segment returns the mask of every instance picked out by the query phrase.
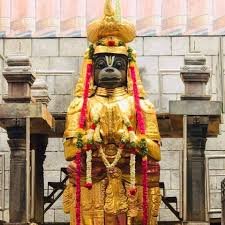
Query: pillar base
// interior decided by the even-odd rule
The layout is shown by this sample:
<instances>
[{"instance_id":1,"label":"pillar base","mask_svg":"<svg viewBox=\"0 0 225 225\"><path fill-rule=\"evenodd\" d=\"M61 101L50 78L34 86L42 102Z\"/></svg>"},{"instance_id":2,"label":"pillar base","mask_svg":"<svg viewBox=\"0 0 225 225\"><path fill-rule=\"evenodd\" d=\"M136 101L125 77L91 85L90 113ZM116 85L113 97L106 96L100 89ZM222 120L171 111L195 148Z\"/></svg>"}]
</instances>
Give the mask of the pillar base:
<instances>
[{"instance_id":1,"label":"pillar base","mask_svg":"<svg viewBox=\"0 0 225 225\"><path fill-rule=\"evenodd\" d=\"M194 221L190 222L183 222L184 225L211 225L209 224L211 223L207 222L202 221L204 222L199 221L193 222Z\"/></svg>"},{"instance_id":2,"label":"pillar base","mask_svg":"<svg viewBox=\"0 0 225 225\"><path fill-rule=\"evenodd\" d=\"M4 223L4 225L29 225L31 223Z\"/></svg>"}]
</instances>

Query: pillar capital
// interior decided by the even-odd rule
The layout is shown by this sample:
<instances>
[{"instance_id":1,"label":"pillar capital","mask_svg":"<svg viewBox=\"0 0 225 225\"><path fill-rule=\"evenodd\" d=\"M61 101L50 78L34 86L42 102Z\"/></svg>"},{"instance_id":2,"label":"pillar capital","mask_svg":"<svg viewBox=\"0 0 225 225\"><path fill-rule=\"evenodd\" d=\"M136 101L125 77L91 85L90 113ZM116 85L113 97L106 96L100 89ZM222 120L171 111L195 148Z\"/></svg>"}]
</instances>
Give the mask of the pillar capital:
<instances>
[{"instance_id":1,"label":"pillar capital","mask_svg":"<svg viewBox=\"0 0 225 225\"><path fill-rule=\"evenodd\" d=\"M6 61L7 65L4 69L3 71L3 75L7 81L8 85L8 92L7 96L3 98L4 101L10 103L19 103L23 102L23 103L27 102L27 103L31 102L31 87L34 82L35 78L35 77L31 69L31 65L29 57L26 56L21 54L16 54L18 55L14 55L8 56Z\"/></svg>"},{"instance_id":2,"label":"pillar capital","mask_svg":"<svg viewBox=\"0 0 225 225\"><path fill-rule=\"evenodd\" d=\"M206 84L207 84L210 77L210 70L208 66L206 64L206 57L199 52L189 52L185 57L184 61L184 65L181 69L181 76L183 83L184 81L185 89L185 94L181 96L181 100L210 100L210 96L206 94Z\"/></svg>"},{"instance_id":3,"label":"pillar capital","mask_svg":"<svg viewBox=\"0 0 225 225\"><path fill-rule=\"evenodd\" d=\"M50 100L50 98L48 94L48 87L46 82L44 82L46 81L40 78L37 78L34 83L32 87L31 88L31 92L32 96L36 101L37 102L41 103L47 106Z\"/></svg>"}]
</instances>

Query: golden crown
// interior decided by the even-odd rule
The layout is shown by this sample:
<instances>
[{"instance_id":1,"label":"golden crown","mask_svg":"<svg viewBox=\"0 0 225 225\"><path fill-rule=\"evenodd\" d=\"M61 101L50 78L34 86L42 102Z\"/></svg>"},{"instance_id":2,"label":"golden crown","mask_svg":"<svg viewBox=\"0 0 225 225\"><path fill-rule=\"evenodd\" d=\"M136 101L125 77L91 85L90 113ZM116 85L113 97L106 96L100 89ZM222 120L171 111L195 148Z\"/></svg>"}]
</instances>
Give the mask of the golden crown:
<instances>
[{"instance_id":1,"label":"golden crown","mask_svg":"<svg viewBox=\"0 0 225 225\"><path fill-rule=\"evenodd\" d=\"M122 20L118 19L112 6L112 1L110 0L105 0L104 14L103 18L102 18L95 20L88 25L87 32L87 36L88 40L92 43L95 43L104 38L109 37L116 37L125 43L131 42L136 36L136 32L135 27L133 24L126 20L122 19Z\"/></svg>"}]
</instances>

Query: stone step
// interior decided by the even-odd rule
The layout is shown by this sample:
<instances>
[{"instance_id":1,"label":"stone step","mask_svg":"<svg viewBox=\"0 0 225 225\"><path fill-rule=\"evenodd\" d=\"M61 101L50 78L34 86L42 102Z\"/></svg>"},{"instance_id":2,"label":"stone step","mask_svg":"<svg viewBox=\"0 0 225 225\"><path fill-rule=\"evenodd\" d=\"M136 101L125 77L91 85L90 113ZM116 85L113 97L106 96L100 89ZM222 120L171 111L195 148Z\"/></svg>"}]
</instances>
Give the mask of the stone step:
<instances>
[{"instance_id":1,"label":"stone step","mask_svg":"<svg viewBox=\"0 0 225 225\"><path fill-rule=\"evenodd\" d=\"M159 220L158 225L182 225L182 222L176 221L160 221Z\"/></svg>"},{"instance_id":2,"label":"stone step","mask_svg":"<svg viewBox=\"0 0 225 225\"><path fill-rule=\"evenodd\" d=\"M160 221L159 220L158 225L210 225L210 223L206 222L188 222L174 221Z\"/></svg>"}]
</instances>

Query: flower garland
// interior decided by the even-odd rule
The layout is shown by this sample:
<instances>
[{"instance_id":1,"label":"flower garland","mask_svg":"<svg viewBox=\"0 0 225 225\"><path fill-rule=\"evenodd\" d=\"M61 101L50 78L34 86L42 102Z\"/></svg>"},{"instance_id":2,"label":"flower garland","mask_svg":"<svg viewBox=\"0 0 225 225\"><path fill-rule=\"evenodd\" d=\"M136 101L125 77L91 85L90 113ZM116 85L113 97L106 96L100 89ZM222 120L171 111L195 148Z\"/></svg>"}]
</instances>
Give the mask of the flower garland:
<instances>
[{"instance_id":1,"label":"flower garland","mask_svg":"<svg viewBox=\"0 0 225 225\"><path fill-rule=\"evenodd\" d=\"M103 162L107 169L113 169L117 164L121 157L121 155L123 151L123 149L121 148L119 148L115 157L112 163L109 163L108 159L107 159L102 147L100 147L99 151L102 158Z\"/></svg>"},{"instance_id":2,"label":"flower garland","mask_svg":"<svg viewBox=\"0 0 225 225\"><path fill-rule=\"evenodd\" d=\"M75 205L76 209L75 207L76 215L76 224L79 225L81 224L81 217L80 210L81 206L80 208L81 203L80 205L81 197L81 188L80 184L81 174L81 153L79 150L76 154L76 160L75 158L76 168L76 203Z\"/></svg>"},{"instance_id":3,"label":"flower garland","mask_svg":"<svg viewBox=\"0 0 225 225\"><path fill-rule=\"evenodd\" d=\"M147 203L148 195L147 178L147 172L146 172L148 168L148 164L147 157L146 155L144 158L143 156L142 163L142 168L143 184L143 225L147 225L148 223L148 201Z\"/></svg>"},{"instance_id":4,"label":"flower garland","mask_svg":"<svg viewBox=\"0 0 225 225\"><path fill-rule=\"evenodd\" d=\"M92 74L93 67L92 60L89 60L91 61L87 64L86 73L85 82L83 98L83 102L81 110L81 112L79 120L79 127L83 129L84 128L86 119L87 105L89 90L90 82Z\"/></svg>"},{"instance_id":5,"label":"flower garland","mask_svg":"<svg viewBox=\"0 0 225 225\"><path fill-rule=\"evenodd\" d=\"M133 63L130 63L130 68L129 66L131 78L133 83L133 90L135 106L137 115L137 124L138 130L139 130L141 134L145 134L145 125L143 116L140 104L139 91L138 92L137 81L136 76L135 67Z\"/></svg>"},{"instance_id":6,"label":"flower garland","mask_svg":"<svg viewBox=\"0 0 225 225\"><path fill-rule=\"evenodd\" d=\"M92 74L93 67L92 60L90 59L87 65L86 70L85 84L84 88L83 99L83 103L82 105L81 112L79 120L79 126L80 130L78 130L77 141L76 146L78 150L76 155L75 162L77 167L76 168L76 225L80 225L81 223L81 211L80 213L81 205L81 201L80 203L81 197L81 183L80 185L81 177L81 152L84 146L82 138L83 136L83 131L85 126L87 109L87 105L89 90L90 82ZM91 171L91 167L89 162L89 169L88 173L92 172ZM89 158L87 157L89 161L90 163L91 161L89 156Z\"/></svg>"},{"instance_id":7,"label":"flower garland","mask_svg":"<svg viewBox=\"0 0 225 225\"><path fill-rule=\"evenodd\" d=\"M75 206L76 216L76 224L79 225L81 224L81 215L80 211L81 205L81 187L80 183L81 177L81 151L83 147L82 135L82 131L80 131L77 135L77 141L76 146L78 150L76 154L75 162L76 164L76 179L75 177L76 183L76 202Z\"/></svg>"},{"instance_id":8,"label":"flower garland","mask_svg":"<svg viewBox=\"0 0 225 225\"><path fill-rule=\"evenodd\" d=\"M136 76L135 65L135 60L133 57L133 53L132 49L128 49L129 62L129 66L130 74L133 85L133 91L135 106L137 118L137 127L142 136L144 137L145 133L145 123L143 115L140 104L140 100ZM138 143L138 147L142 156L142 175L143 195L143 225L147 225L148 217L148 194L147 177L147 173L148 167L147 169L148 164L147 160L147 152L148 154L147 144L145 138L142 138L139 144Z\"/></svg>"},{"instance_id":9,"label":"flower garland","mask_svg":"<svg viewBox=\"0 0 225 225\"><path fill-rule=\"evenodd\" d=\"M85 187L89 189L93 188L92 187L92 150L88 150L86 153L86 182Z\"/></svg>"},{"instance_id":10,"label":"flower garland","mask_svg":"<svg viewBox=\"0 0 225 225\"><path fill-rule=\"evenodd\" d=\"M139 152L142 156L142 176L143 194L143 225L147 225L148 221L148 186L147 182L148 160L147 156L148 152L148 149L146 139L143 137L139 143Z\"/></svg>"},{"instance_id":11,"label":"flower garland","mask_svg":"<svg viewBox=\"0 0 225 225\"><path fill-rule=\"evenodd\" d=\"M134 130L129 120L125 115L123 119L129 133L129 143L128 147L130 150L131 151L130 156L130 184L129 191L130 195L135 195L137 191L136 184L136 152L137 154L136 148L137 138L135 134Z\"/></svg>"},{"instance_id":12,"label":"flower garland","mask_svg":"<svg viewBox=\"0 0 225 225\"><path fill-rule=\"evenodd\" d=\"M136 167L135 169L136 163L136 154L131 153L130 156L130 184L129 193L133 196L137 193L136 182Z\"/></svg>"},{"instance_id":13,"label":"flower garland","mask_svg":"<svg viewBox=\"0 0 225 225\"><path fill-rule=\"evenodd\" d=\"M86 188L91 189L93 185L92 182L92 150L94 143L93 137L94 135L95 130L99 121L99 118L95 118L93 123L87 133L87 137L86 152L86 182L85 187L88 187Z\"/></svg>"}]
</instances>

